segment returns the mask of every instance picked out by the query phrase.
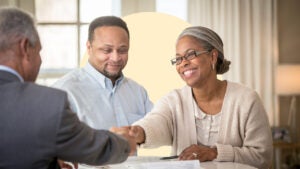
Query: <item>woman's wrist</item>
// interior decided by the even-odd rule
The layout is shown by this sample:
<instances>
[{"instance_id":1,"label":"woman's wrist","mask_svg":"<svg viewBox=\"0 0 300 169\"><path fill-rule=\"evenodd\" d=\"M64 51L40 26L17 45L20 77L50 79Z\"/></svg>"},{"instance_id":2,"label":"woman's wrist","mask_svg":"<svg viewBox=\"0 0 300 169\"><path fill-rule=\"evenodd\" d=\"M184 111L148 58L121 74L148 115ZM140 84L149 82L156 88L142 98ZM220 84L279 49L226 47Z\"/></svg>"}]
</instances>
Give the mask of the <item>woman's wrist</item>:
<instances>
[{"instance_id":1,"label":"woman's wrist","mask_svg":"<svg viewBox=\"0 0 300 169\"><path fill-rule=\"evenodd\" d=\"M212 159L210 160L212 160L216 159L218 154L217 149L218 148L214 147L210 149L212 149L211 153L212 151L211 155Z\"/></svg>"},{"instance_id":2,"label":"woman's wrist","mask_svg":"<svg viewBox=\"0 0 300 169\"><path fill-rule=\"evenodd\" d=\"M137 130L136 141L138 145L139 143L139 145L144 143L145 141L145 133L144 129L140 126L135 126Z\"/></svg>"}]
</instances>

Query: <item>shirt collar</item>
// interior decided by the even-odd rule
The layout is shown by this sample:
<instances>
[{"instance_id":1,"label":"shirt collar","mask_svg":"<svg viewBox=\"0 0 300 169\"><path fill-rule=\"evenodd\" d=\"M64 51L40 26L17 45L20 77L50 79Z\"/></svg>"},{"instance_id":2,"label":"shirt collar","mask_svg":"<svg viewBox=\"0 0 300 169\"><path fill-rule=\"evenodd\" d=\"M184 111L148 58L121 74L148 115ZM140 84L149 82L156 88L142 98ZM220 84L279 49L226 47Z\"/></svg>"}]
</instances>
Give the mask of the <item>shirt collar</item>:
<instances>
[{"instance_id":1,"label":"shirt collar","mask_svg":"<svg viewBox=\"0 0 300 169\"><path fill-rule=\"evenodd\" d=\"M99 84L100 82L100 85L104 88L115 88L120 85L124 78L123 72L121 75L116 81L115 84L115 86L112 86L112 83L110 79L105 76L97 70L88 62L87 62L86 66L84 68Z\"/></svg>"},{"instance_id":2,"label":"shirt collar","mask_svg":"<svg viewBox=\"0 0 300 169\"><path fill-rule=\"evenodd\" d=\"M8 72L13 74L18 77L18 79L22 82L24 82L24 80L20 74L18 72L11 68L7 66L1 65L0 66L0 70Z\"/></svg>"}]
</instances>

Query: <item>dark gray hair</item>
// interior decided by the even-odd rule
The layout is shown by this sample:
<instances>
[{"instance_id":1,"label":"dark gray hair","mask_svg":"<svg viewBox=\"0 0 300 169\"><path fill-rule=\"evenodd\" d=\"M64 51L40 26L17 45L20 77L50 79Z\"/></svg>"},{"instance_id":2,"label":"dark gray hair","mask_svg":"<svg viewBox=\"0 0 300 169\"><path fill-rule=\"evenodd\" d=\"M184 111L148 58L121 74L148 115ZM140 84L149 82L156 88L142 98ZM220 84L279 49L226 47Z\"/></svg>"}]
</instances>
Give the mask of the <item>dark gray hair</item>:
<instances>
[{"instance_id":1,"label":"dark gray hair","mask_svg":"<svg viewBox=\"0 0 300 169\"><path fill-rule=\"evenodd\" d=\"M35 21L32 15L20 9L13 7L1 7L0 10L0 51L2 51L8 49L15 43L22 38L26 37L29 41L30 45L35 46L37 41L39 40L38 34L35 25Z\"/></svg>"},{"instance_id":2,"label":"dark gray hair","mask_svg":"<svg viewBox=\"0 0 300 169\"><path fill-rule=\"evenodd\" d=\"M115 26L119 27L123 29L127 32L128 38L129 36L129 31L127 25L121 18L114 16L102 16L95 19L90 23L89 28L88 40L91 42L93 41L94 35L94 30L99 27L106 26Z\"/></svg>"},{"instance_id":3,"label":"dark gray hair","mask_svg":"<svg viewBox=\"0 0 300 169\"><path fill-rule=\"evenodd\" d=\"M225 59L224 54L223 48L223 44L222 40L217 33L212 30L205 27L197 26L194 26L184 29L182 32L179 36L177 40L177 41L184 36L190 36L198 40L200 44L202 44L204 49L210 51L213 49L217 49L218 53L218 57L216 65L216 70L217 74L222 74L228 71L229 70L229 66L231 63L231 62Z\"/></svg>"}]
</instances>

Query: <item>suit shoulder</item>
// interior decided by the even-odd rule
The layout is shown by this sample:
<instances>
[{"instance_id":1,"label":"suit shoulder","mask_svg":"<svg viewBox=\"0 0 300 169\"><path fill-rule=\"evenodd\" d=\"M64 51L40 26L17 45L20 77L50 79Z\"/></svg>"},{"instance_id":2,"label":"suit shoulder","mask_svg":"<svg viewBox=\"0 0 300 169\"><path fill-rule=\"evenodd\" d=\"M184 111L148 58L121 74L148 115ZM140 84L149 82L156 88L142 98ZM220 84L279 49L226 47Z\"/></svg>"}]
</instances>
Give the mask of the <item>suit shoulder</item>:
<instances>
[{"instance_id":1,"label":"suit shoulder","mask_svg":"<svg viewBox=\"0 0 300 169\"><path fill-rule=\"evenodd\" d=\"M37 95L41 94L56 95L57 95L62 97L67 95L68 94L64 91L56 88L44 86L38 84L32 83L25 83L25 88L27 88L27 90L31 90L34 91Z\"/></svg>"}]
</instances>

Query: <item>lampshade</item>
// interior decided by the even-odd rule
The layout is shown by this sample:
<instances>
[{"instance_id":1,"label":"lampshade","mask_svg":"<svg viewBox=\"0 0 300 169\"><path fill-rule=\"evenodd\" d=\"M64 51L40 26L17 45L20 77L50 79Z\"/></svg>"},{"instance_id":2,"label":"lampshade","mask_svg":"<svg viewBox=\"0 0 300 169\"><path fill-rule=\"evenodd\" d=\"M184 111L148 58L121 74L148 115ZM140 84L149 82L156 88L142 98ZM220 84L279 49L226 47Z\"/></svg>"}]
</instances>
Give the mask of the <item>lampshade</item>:
<instances>
[{"instance_id":1,"label":"lampshade","mask_svg":"<svg viewBox=\"0 0 300 169\"><path fill-rule=\"evenodd\" d=\"M276 90L277 94L284 95L291 95L300 94L300 65L280 65L277 67L276 86Z\"/></svg>"}]
</instances>

